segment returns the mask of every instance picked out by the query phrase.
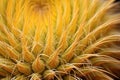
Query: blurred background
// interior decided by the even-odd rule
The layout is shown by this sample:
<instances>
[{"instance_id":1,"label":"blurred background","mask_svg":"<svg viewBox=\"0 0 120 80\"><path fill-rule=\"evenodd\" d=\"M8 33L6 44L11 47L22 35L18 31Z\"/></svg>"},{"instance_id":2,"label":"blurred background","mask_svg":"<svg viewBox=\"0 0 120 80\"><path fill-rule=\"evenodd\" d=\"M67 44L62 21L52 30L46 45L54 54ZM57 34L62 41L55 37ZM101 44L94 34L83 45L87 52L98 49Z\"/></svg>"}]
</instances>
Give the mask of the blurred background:
<instances>
[{"instance_id":1,"label":"blurred background","mask_svg":"<svg viewBox=\"0 0 120 80\"><path fill-rule=\"evenodd\" d=\"M116 2L120 1L120 0L116 0Z\"/></svg>"}]
</instances>

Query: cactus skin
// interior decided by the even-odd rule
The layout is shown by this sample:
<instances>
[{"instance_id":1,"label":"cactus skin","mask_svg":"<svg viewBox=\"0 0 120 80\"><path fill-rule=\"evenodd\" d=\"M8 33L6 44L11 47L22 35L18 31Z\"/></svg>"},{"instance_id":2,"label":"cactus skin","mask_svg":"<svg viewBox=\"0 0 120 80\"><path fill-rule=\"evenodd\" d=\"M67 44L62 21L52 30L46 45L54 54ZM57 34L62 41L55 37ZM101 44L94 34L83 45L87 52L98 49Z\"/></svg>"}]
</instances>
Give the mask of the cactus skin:
<instances>
[{"instance_id":1,"label":"cactus skin","mask_svg":"<svg viewBox=\"0 0 120 80\"><path fill-rule=\"evenodd\" d=\"M114 13L114 8L117 4L112 0L0 0L0 80L109 80L120 79L120 33L119 31L120 29L118 25L116 25L120 23L120 13Z\"/></svg>"}]
</instances>

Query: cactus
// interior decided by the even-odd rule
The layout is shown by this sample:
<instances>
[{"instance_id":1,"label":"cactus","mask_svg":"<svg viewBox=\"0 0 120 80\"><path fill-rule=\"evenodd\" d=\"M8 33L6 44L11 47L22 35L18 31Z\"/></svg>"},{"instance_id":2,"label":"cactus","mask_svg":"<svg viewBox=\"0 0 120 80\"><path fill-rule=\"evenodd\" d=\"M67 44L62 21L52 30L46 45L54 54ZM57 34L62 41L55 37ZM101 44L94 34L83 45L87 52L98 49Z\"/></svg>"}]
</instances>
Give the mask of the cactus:
<instances>
[{"instance_id":1,"label":"cactus","mask_svg":"<svg viewBox=\"0 0 120 80\"><path fill-rule=\"evenodd\" d=\"M0 80L109 80L120 79L120 33L120 29L118 24L120 23L120 13L114 9L119 4L114 2L114 0L0 0Z\"/></svg>"}]
</instances>

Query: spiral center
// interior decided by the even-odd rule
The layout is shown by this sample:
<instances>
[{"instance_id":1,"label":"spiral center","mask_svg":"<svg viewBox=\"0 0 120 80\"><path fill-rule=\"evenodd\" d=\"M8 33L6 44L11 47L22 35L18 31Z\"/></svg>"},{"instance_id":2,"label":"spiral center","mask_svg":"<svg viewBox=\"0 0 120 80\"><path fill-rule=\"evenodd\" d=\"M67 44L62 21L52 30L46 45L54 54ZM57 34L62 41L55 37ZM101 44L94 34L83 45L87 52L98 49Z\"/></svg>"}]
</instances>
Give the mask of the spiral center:
<instances>
[{"instance_id":1,"label":"spiral center","mask_svg":"<svg viewBox=\"0 0 120 80\"><path fill-rule=\"evenodd\" d=\"M40 12L44 12L49 10L50 4L49 0L33 0L32 2L32 6L35 8L32 8L36 11Z\"/></svg>"}]
</instances>

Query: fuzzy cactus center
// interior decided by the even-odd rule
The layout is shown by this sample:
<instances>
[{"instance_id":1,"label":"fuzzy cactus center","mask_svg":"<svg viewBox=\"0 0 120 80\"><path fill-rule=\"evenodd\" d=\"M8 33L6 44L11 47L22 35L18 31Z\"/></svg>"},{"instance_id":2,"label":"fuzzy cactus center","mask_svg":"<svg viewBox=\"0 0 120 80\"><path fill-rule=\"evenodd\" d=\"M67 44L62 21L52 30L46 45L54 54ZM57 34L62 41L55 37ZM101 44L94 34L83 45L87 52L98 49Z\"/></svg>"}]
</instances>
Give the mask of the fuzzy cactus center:
<instances>
[{"instance_id":1,"label":"fuzzy cactus center","mask_svg":"<svg viewBox=\"0 0 120 80\"><path fill-rule=\"evenodd\" d=\"M37 11L38 12L43 13L49 10L50 8L50 1L48 0L33 0L29 3L31 3L31 6L33 6L33 10Z\"/></svg>"}]
</instances>

